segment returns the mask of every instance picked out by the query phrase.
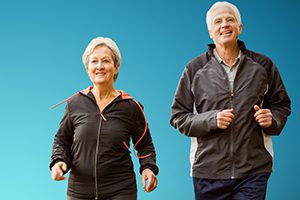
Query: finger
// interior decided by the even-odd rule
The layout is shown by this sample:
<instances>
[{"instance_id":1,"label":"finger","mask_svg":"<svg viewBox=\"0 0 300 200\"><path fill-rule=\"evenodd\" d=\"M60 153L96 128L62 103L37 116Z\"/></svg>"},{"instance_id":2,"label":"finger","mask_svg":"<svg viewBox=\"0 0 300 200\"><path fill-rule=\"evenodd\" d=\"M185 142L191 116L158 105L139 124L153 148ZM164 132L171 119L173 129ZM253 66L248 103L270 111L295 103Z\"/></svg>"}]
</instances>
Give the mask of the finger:
<instances>
[{"instance_id":1,"label":"finger","mask_svg":"<svg viewBox=\"0 0 300 200\"><path fill-rule=\"evenodd\" d=\"M272 119L272 114L270 113L265 113L263 114L259 114L256 116L255 117L258 122L260 119Z\"/></svg>"},{"instance_id":2,"label":"finger","mask_svg":"<svg viewBox=\"0 0 300 200\"><path fill-rule=\"evenodd\" d=\"M272 116L272 114L270 110L268 109L261 109L261 114L265 115L266 116Z\"/></svg>"},{"instance_id":3,"label":"finger","mask_svg":"<svg viewBox=\"0 0 300 200\"><path fill-rule=\"evenodd\" d=\"M228 119L226 120L232 122L235 118L234 114L230 113L228 113L224 116Z\"/></svg>"},{"instance_id":4,"label":"finger","mask_svg":"<svg viewBox=\"0 0 300 200\"><path fill-rule=\"evenodd\" d=\"M272 116L268 115L260 115L255 118L255 119L261 127L267 128L268 127L272 125Z\"/></svg>"},{"instance_id":5,"label":"finger","mask_svg":"<svg viewBox=\"0 0 300 200\"><path fill-rule=\"evenodd\" d=\"M142 177L142 186L144 189L145 191L146 185L146 180L148 179L146 175L143 174Z\"/></svg>"},{"instance_id":6,"label":"finger","mask_svg":"<svg viewBox=\"0 0 300 200\"><path fill-rule=\"evenodd\" d=\"M150 176L148 180L148 186L147 184L146 190L147 192L151 192L155 187L155 177L154 176Z\"/></svg>"},{"instance_id":7,"label":"finger","mask_svg":"<svg viewBox=\"0 0 300 200\"><path fill-rule=\"evenodd\" d=\"M257 121L259 123L271 123L272 122L272 118L268 117L269 118L262 118Z\"/></svg>"},{"instance_id":8,"label":"finger","mask_svg":"<svg viewBox=\"0 0 300 200\"><path fill-rule=\"evenodd\" d=\"M217 126L222 129L226 129L230 124L230 122L225 121L221 120L217 120Z\"/></svg>"},{"instance_id":9,"label":"finger","mask_svg":"<svg viewBox=\"0 0 300 200\"><path fill-rule=\"evenodd\" d=\"M154 182L154 186L151 191L155 190L157 188L158 182L157 178L155 176L154 179L155 177Z\"/></svg>"},{"instance_id":10,"label":"finger","mask_svg":"<svg viewBox=\"0 0 300 200\"><path fill-rule=\"evenodd\" d=\"M56 176L54 180L59 181L67 179L64 177L66 176L61 176L60 175Z\"/></svg>"},{"instance_id":11,"label":"finger","mask_svg":"<svg viewBox=\"0 0 300 200\"><path fill-rule=\"evenodd\" d=\"M259 111L260 109L261 108L257 105L254 105L254 108L255 112Z\"/></svg>"},{"instance_id":12,"label":"finger","mask_svg":"<svg viewBox=\"0 0 300 200\"><path fill-rule=\"evenodd\" d=\"M222 114L217 115L217 120L229 122L232 122L234 119L234 115L230 113L231 114L226 114L222 115Z\"/></svg>"},{"instance_id":13,"label":"finger","mask_svg":"<svg viewBox=\"0 0 300 200\"><path fill-rule=\"evenodd\" d=\"M228 126L222 123L218 123L217 126L218 128L222 129L226 129Z\"/></svg>"},{"instance_id":14,"label":"finger","mask_svg":"<svg viewBox=\"0 0 300 200\"><path fill-rule=\"evenodd\" d=\"M54 169L55 175L55 180L63 180L66 178L63 176L64 174L62 170L62 165L58 164Z\"/></svg>"},{"instance_id":15,"label":"finger","mask_svg":"<svg viewBox=\"0 0 300 200\"><path fill-rule=\"evenodd\" d=\"M268 109L259 109L259 110L255 112L254 117L256 117L260 115L265 115L272 116L272 114L270 110Z\"/></svg>"},{"instance_id":16,"label":"finger","mask_svg":"<svg viewBox=\"0 0 300 200\"><path fill-rule=\"evenodd\" d=\"M62 163L62 168L63 172L66 172L67 171L67 167L66 163Z\"/></svg>"},{"instance_id":17,"label":"finger","mask_svg":"<svg viewBox=\"0 0 300 200\"><path fill-rule=\"evenodd\" d=\"M254 115L254 117L257 117L263 114L263 110L261 108L260 110L256 111Z\"/></svg>"},{"instance_id":18,"label":"finger","mask_svg":"<svg viewBox=\"0 0 300 200\"><path fill-rule=\"evenodd\" d=\"M256 118L257 120L262 119L271 119L272 118L272 114L270 113L263 113L265 114L260 114L256 116Z\"/></svg>"},{"instance_id":19,"label":"finger","mask_svg":"<svg viewBox=\"0 0 300 200\"><path fill-rule=\"evenodd\" d=\"M224 109L223 111L227 112L231 112L231 113L235 110L232 108L228 109Z\"/></svg>"},{"instance_id":20,"label":"finger","mask_svg":"<svg viewBox=\"0 0 300 200\"><path fill-rule=\"evenodd\" d=\"M227 112L222 112L220 115L220 117L224 117L229 118L233 120L235 117L233 113L231 112L225 111Z\"/></svg>"},{"instance_id":21,"label":"finger","mask_svg":"<svg viewBox=\"0 0 300 200\"><path fill-rule=\"evenodd\" d=\"M51 176L54 181L57 175L55 171L53 169L51 172Z\"/></svg>"},{"instance_id":22,"label":"finger","mask_svg":"<svg viewBox=\"0 0 300 200\"><path fill-rule=\"evenodd\" d=\"M58 175L62 176L63 174L63 172L61 168L61 165L57 165L57 167L55 167L55 170Z\"/></svg>"},{"instance_id":23,"label":"finger","mask_svg":"<svg viewBox=\"0 0 300 200\"><path fill-rule=\"evenodd\" d=\"M52 179L57 181L62 180L66 179L65 178L63 175L62 177L59 173L58 174L56 170L53 170L51 174L52 175Z\"/></svg>"},{"instance_id":24,"label":"finger","mask_svg":"<svg viewBox=\"0 0 300 200\"><path fill-rule=\"evenodd\" d=\"M260 126L264 128L267 128L271 126L272 124L272 122L263 122L258 124L260 125Z\"/></svg>"},{"instance_id":25,"label":"finger","mask_svg":"<svg viewBox=\"0 0 300 200\"><path fill-rule=\"evenodd\" d=\"M271 111L268 109L261 109L254 114L258 115L272 115Z\"/></svg>"},{"instance_id":26,"label":"finger","mask_svg":"<svg viewBox=\"0 0 300 200\"><path fill-rule=\"evenodd\" d=\"M58 181L63 180L67 179L64 177L66 176L64 176L60 174L56 174L56 176L54 180Z\"/></svg>"},{"instance_id":27,"label":"finger","mask_svg":"<svg viewBox=\"0 0 300 200\"><path fill-rule=\"evenodd\" d=\"M219 120L226 122L231 122L229 123L233 122L234 118L230 116L231 117L225 116L227 117L223 117Z\"/></svg>"},{"instance_id":28,"label":"finger","mask_svg":"<svg viewBox=\"0 0 300 200\"><path fill-rule=\"evenodd\" d=\"M218 118L216 119L223 121L228 121L232 122L234 120L234 116L232 115L220 115L216 117Z\"/></svg>"},{"instance_id":29,"label":"finger","mask_svg":"<svg viewBox=\"0 0 300 200\"><path fill-rule=\"evenodd\" d=\"M220 120L219 123L220 125L225 126L229 126L231 124L229 123L231 122L227 121Z\"/></svg>"}]
</instances>

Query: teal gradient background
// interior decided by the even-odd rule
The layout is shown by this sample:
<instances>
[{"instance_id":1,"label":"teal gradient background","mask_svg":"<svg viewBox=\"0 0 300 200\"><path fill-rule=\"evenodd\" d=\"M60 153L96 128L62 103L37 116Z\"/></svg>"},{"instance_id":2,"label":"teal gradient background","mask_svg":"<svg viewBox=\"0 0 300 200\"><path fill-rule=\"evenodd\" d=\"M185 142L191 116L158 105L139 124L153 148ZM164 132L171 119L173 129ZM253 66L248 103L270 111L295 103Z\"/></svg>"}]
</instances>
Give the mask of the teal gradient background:
<instances>
[{"instance_id":1,"label":"teal gradient background","mask_svg":"<svg viewBox=\"0 0 300 200\"><path fill-rule=\"evenodd\" d=\"M214 2L210 0L186 0L182 1L162 0L119 0L113 1L91 0L83 1L57 0L47 1L29 0L25 1L15 0L8 1L0 0L0 44L1 60L0 87L1 91L0 118L1 127L0 132L0 170L1 174L0 189L0 199L11 200L65 199L67 181L57 182L51 180L48 166L50 158L53 139L64 110L64 105L52 110L48 108L91 84L81 61L82 54L89 41L96 36L104 36L113 38L119 46L123 59L116 88L124 90L143 103L157 151L160 169L158 189L151 193L142 192L139 174L137 175L139 200L185 200L194 198L192 180L189 174L189 155L190 139L182 135L169 125L170 108L179 78L187 62L205 51L210 40L205 23L206 12ZM281 135L273 139L275 151L274 170L269 182L267 200L287 199L292 200L300 199L299 184L300 148L299 113L300 109L299 80L299 35L300 3L295 0L250 0L231 0L240 10L244 27L241 39L245 41L248 48L269 56L277 65L292 101L292 113ZM136 172L138 172L138 160L133 158Z\"/></svg>"}]
</instances>

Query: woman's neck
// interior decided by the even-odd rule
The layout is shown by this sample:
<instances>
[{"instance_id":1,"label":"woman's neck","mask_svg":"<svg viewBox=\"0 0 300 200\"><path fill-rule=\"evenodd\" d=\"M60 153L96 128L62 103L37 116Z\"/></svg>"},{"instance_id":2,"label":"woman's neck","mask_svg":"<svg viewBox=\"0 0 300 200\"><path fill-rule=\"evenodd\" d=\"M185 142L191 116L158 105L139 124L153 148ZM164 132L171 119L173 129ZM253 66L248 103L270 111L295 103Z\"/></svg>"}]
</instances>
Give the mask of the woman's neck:
<instances>
[{"instance_id":1,"label":"woman's neck","mask_svg":"<svg viewBox=\"0 0 300 200\"><path fill-rule=\"evenodd\" d=\"M110 99L115 98L118 94L118 93L115 89L113 85L109 86L105 85L106 86L102 85L98 85L94 84L94 86L92 90L93 93L96 98L100 100Z\"/></svg>"}]
</instances>

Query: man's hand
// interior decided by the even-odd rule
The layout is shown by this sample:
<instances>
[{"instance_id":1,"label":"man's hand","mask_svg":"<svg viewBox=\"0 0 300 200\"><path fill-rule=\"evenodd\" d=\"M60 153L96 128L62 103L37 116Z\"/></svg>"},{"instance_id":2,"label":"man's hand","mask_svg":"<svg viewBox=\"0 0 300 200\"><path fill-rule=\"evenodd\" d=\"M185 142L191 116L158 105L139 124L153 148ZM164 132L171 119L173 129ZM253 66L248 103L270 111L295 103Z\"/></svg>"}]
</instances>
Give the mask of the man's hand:
<instances>
[{"instance_id":1,"label":"man's hand","mask_svg":"<svg viewBox=\"0 0 300 200\"><path fill-rule=\"evenodd\" d=\"M65 172L67 170L67 166L65 162L59 161L61 162L57 162L51 169L51 173L52 179L57 181L64 180L66 179L63 172Z\"/></svg>"},{"instance_id":2,"label":"man's hand","mask_svg":"<svg viewBox=\"0 0 300 200\"><path fill-rule=\"evenodd\" d=\"M235 117L233 113L233 109L227 109L223 110L217 113L217 127L221 129L227 129L231 122L233 122L233 121Z\"/></svg>"},{"instance_id":3,"label":"man's hand","mask_svg":"<svg viewBox=\"0 0 300 200\"><path fill-rule=\"evenodd\" d=\"M262 109L257 105L254 106L255 113L254 118L255 116L255 119L261 127L266 128L270 127L272 124L272 114L270 110L268 109Z\"/></svg>"},{"instance_id":4,"label":"man's hand","mask_svg":"<svg viewBox=\"0 0 300 200\"><path fill-rule=\"evenodd\" d=\"M149 192L153 191L157 186L157 179L154 173L149 169L144 169L142 173L142 183L144 190L144 191ZM148 179L148 183L146 186L146 182Z\"/></svg>"}]
</instances>

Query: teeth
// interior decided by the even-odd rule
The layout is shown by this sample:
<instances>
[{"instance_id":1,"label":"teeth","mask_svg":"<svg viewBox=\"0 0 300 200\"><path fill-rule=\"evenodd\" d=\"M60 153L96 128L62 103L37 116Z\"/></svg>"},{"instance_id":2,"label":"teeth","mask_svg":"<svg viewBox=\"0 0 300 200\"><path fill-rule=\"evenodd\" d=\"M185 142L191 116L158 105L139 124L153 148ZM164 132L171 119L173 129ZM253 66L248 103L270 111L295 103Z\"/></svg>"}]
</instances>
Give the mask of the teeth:
<instances>
[{"instance_id":1,"label":"teeth","mask_svg":"<svg viewBox=\"0 0 300 200\"><path fill-rule=\"evenodd\" d=\"M231 32L223 32L222 35L232 34L231 33Z\"/></svg>"}]
</instances>

